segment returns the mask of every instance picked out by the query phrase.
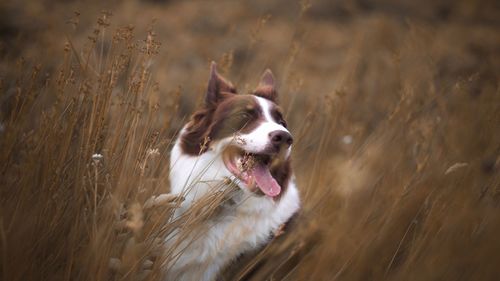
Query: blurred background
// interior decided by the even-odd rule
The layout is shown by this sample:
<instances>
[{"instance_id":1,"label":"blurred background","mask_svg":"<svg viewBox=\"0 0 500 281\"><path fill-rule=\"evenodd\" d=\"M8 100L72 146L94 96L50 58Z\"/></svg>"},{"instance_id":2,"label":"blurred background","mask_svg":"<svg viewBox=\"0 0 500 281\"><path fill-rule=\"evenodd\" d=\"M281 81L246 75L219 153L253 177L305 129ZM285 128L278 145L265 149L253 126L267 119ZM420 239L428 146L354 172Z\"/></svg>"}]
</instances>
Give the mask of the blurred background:
<instances>
[{"instance_id":1,"label":"blurred background","mask_svg":"<svg viewBox=\"0 0 500 281\"><path fill-rule=\"evenodd\" d=\"M253 90L264 69L270 68L278 79L280 99L296 142L293 161L303 201L303 210L288 232L260 251L241 258L220 277L225 280L497 280L500 275L500 99L499 86L500 64L500 5L498 1L449 0L397 1L390 0L278 1L31 1L21 0L0 2L0 137L2 141L2 223L2 280L134 279L127 273L114 275L103 265L88 269L90 257L97 255L99 231L67 241L68 234L86 227L73 225L74 217L61 210L59 220L68 222L63 226L43 227L50 220L24 211L22 202L43 201L32 196L43 191L45 172L31 168L43 165L64 176L68 208L88 204L72 202L74 183L90 179L95 171L88 165L89 174L71 174L55 160L37 164L44 154L27 136L36 135L42 118L51 124L64 124L64 118L51 119L52 106L62 100L48 84L60 77L69 53L81 66L87 63L98 74L115 54L117 30L125 27L136 35L130 46L154 43L154 56L144 61L152 94L145 93L146 103L155 105L153 129L158 128L161 159L151 177L157 179L155 190L168 191L168 152L176 132L201 102L208 77L209 61L216 61L222 74L235 84L241 93ZM101 179L111 174L109 194L134 188L125 183L127 174L109 167L103 169ZM104 140L99 150L114 151L106 140L116 127L111 122L90 133ZM16 115L20 93L38 87L43 95L27 95L32 108ZM64 145L60 139L40 137L36 140L51 150ZM118 81L111 97L125 88L126 78ZM117 115L112 106L101 112L103 119ZM31 77L32 69L36 69L37 77L32 84L19 82ZM34 210L65 209L54 203ZM47 184L48 189L63 189L63 184ZM108 259L114 251L107 249L101 261ZM80 249L68 253L61 249L76 246ZM16 248L24 242L38 247ZM68 136L68 143L80 136L76 133ZM37 232L56 239L43 240ZM16 125L20 115L24 121L22 127ZM28 226L21 226L26 219L34 221ZM89 160L92 150L80 158ZM70 75L64 79L81 79Z\"/></svg>"}]
</instances>

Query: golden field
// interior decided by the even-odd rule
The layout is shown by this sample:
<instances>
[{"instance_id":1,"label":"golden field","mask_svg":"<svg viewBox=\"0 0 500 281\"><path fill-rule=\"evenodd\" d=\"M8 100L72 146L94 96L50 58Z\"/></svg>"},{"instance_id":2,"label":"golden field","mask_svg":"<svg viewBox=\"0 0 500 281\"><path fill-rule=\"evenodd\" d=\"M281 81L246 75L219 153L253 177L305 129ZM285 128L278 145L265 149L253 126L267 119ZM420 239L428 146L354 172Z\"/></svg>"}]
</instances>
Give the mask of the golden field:
<instances>
[{"instance_id":1,"label":"golden field","mask_svg":"<svg viewBox=\"0 0 500 281\"><path fill-rule=\"evenodd\" d=\"M168 154L178 131L203 99L211 59L217 62L222 73L244 93L252 91L265 68L273 69L279 83L280 100L295 140L293 162L303 202L302 211L285 234L272 240L265 248L241 257L220 276L220 280L497 280L500 275L500 6L494 1L391 1L387 0L329 1L108 1L21 1L0 4L0 275L2 280L160 280L162 272L175 258L171 249L163 249L160 242L175 228L191 229L214 212L221 199L215 195L180 221L170 218L179 199L160 195L168 192Z\"/></svg>"}]
</instances>

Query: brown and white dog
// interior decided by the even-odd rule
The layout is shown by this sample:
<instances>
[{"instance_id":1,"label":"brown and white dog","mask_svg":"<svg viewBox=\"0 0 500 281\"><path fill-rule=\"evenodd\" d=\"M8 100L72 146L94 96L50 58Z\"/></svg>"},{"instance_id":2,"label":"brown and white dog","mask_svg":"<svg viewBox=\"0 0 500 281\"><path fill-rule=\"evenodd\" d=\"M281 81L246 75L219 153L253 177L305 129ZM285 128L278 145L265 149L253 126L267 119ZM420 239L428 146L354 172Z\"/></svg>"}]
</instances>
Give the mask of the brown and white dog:
<instances>
[{"instance_id":1,"label":"brown and white dog","mask_svg":"<svg viewBox=\"0 0 500 281\"><path fill-rule=\"evenodd\" d=\"M236 183L239 191L232 199L232 204L226 206L215 217L202 223L206 227L202 234L180 242L178 258L167 270L167 280L214 280L221 269L244 252L265 244L271 236L276 231L296 213L300 204L299 195L290 163L290 154L293 140L277 102L277 94L274 78L270 70L265 71L258 86L252 94L238 94L234 86L216 72L216 64L212 62L209 81L203 108L193 114L190 121L182 129L171 153L170 171L171 193L184 196L185 200L176 212L177 219L201 198L217 190L222 186ZM181 235L177 232L167 238L171 246Z\"/></svg>"}]
</instances>

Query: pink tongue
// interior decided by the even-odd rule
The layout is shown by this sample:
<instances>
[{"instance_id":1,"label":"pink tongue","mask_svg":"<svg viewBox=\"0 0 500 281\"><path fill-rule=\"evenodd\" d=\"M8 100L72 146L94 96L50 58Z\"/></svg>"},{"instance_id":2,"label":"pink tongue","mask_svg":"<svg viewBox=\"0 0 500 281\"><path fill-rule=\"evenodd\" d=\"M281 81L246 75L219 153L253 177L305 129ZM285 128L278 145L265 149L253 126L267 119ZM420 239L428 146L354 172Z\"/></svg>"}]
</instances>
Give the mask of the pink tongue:
<instances>
[{"instance_id":1,"label":"pink tongue","mask_svg":"<svg viewBox=\"0 0 500 281\"><path fill-rule=\"evenodd\" d=\"M250 172L253 176L257 184L263 193L268 196L273 197L279 195L281 191L281 187L277 182L272 176L267 166L259 163L253 167L253 168Z\"/></svg>"}]
</instances>

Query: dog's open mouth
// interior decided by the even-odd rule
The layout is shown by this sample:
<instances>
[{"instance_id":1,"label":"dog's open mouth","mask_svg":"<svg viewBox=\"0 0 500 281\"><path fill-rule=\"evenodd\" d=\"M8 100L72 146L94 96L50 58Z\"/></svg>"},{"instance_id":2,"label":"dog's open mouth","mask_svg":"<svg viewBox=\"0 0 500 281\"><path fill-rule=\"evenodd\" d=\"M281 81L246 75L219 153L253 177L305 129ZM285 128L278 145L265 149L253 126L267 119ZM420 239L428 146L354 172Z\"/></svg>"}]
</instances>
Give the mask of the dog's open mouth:
<instances>
[{"instance_id":1,"label":"dog's open mouth","mask_svg":"<svg viewBox=\"0 0 500 281\"><path fill-rule=\"evenodd\" d=\"M248 186L251 191L256 191L256 187L266 195L270 197L274 197L279 195L281 191L281 187L271 174L270 167L273 159L273 155L265 154L259 154L249 153L235 147L230 147L224 152L223 159L225 164L229 171Z\"/></svg>"}]
</instances>

